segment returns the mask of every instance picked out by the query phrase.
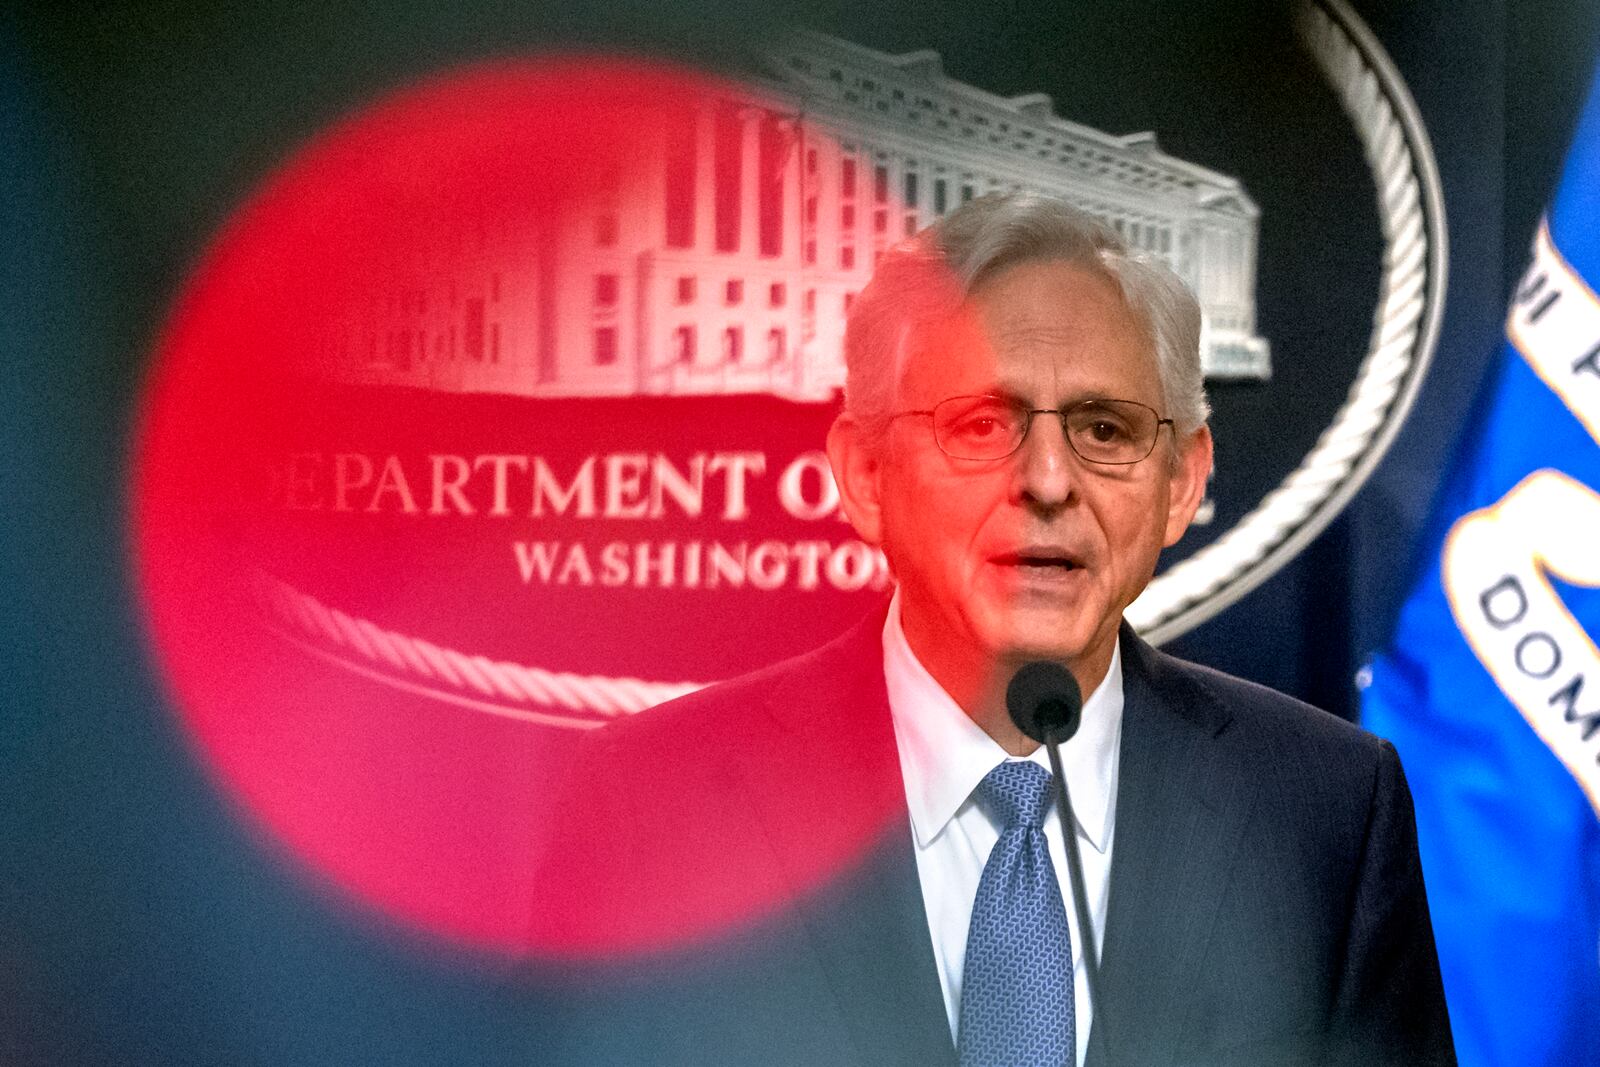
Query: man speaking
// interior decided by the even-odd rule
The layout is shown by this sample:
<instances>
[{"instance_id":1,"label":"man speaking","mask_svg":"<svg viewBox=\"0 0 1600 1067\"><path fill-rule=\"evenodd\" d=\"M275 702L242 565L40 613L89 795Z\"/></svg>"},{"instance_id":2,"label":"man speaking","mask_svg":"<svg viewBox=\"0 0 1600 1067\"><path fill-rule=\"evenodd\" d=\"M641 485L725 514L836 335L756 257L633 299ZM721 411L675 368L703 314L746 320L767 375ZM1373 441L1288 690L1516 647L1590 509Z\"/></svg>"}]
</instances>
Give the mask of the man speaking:
<instances>
[{"instance_id":1,"label":"man speaking","mask_svg":"<svg viewBox=\"0 0 1600 1067\"><path fill-rule=\"evenodd\" d=\"M1057 200L1014 194L977 199L886 255L849 315L845 404L826 445L846 516L864 540L883 548L897 585L891 602L825 648L596 731L577 761L535 905L535 941L564 955L548 1037L551 1058L593 1063L999 1064L1440 1064L1454 1060L1404 778L1392 747L1345 722L1268 690L1158 653L1121 621L1200 505L1213 458L1199 356L1199 305L1164 264L1133 255L1099 222ZM1083 695L1080 724L1053 760L1006 701L1020 668L1041 661L1065 668Z\"/></svg>"}]
</instances>

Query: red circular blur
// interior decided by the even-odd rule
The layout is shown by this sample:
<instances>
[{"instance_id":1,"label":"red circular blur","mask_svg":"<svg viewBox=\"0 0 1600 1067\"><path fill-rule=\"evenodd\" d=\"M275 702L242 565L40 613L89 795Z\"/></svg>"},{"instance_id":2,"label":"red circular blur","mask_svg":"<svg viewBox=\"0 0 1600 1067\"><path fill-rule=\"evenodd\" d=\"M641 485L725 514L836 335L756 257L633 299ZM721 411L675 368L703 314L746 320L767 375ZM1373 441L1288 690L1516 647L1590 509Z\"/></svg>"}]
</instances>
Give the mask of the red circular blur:
<instances>
[{"instance_id":1,"label":"red circular blur","mask_svg":"<svg viewBox=\"0 0 1600 1067\"><path fill-rule=\"evenodd\" d=\"M464 264L490 261L532 273L579 228L633 225L628 199L661 177L648 145L670 145L713 106L759 98L750 88L663 66L591 58L487 65L400 94L328 132L295 156L230 222L182 293L147 382L133 453L132 549L154 650L199 753L246 813L292 860L394 918L439 935L498 950L538 951L529 934L596 953L697 936L777 905L758 891L707 894L703 908L678 909L671 932L628 926L613 946L561 935L562 922L532 915L537 859L561 769L582 729L618 712L592 694L583 709L507 695L505 663L547 667L564 677L704 683L818 643L882 597L840 517L829 510L815 457L832 407L764 397L678 397L644 418L635 399L515 400L419 383L415 368L456 365L412 348L369 324L429 315L428 302L472 305L453 288ZM494 456L513 450L558 456L569 449L562 479L579 477L586 450L626 474L632 455L663 455L676 475L709 466L723 495L661 520L680 546L699 544L711 517L755 523L792 548L781 607L752 583L715 596L673 589L656 601L632 586L602 591L566 556L538 559L537 525L497 497ZM499 325L484 326L480 303L458 340L480 362L498 358ZM413 373L407 387L376 387L361 378L362 359ZM819 864L841 862L861 846L857 828L817 852ZM756 432L773 470L726 459ZM793 477L787 514L767 499L781 468ZM453 495L450 479L471 467L475 497ZM492 580L463 565L491 548ZM550 899L582 900L582 888L567 887Z\"/></svg>"}]
</instances>

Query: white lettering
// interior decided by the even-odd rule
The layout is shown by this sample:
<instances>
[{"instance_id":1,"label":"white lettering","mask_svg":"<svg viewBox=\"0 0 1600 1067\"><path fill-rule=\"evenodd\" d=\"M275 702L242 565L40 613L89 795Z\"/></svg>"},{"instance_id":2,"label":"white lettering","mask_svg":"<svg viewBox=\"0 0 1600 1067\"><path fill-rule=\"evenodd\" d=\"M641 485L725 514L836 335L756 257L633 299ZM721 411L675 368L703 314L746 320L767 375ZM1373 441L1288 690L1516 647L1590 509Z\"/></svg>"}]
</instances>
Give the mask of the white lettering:
<instances>
[{"instance_id":1,"label":"white lettering","mask_svg":"<svg viewBox=\"0 0 1600 1067\"><path fill-rule=\"evenodd\" d=\"M317 487L317 472L321 465L323 457L321 453L296 453L289 456L285 481L285 507L294 510L315 510L321 507L320 493Z\"/></svg>"},{"instance_id":2,"label":"white lettering","mask_svg":"<svg viewBox=\"0 0 1600 1067\"><path fill-rule=\"evenodd\" d=\"M1576 710L1585 677L1600 677L1600 649L1568 610L1552 583L1552 576L1572 585L1600 589L1600 554L1595 551L1594 531L1600 528L1600 494L1557 471L1543 469L1527 477L1493 505L1464 515L1450 531L1443 553L1441 578L1458 626L1475 655L1530 726L1579 783L1600 815L1600 745L1594 719Z\"/></svg>"},{"instance_id":3,"label":"white lettering","mask_svg":"<svg viewBox=\"0 0 1600 1067\"><path fill-rule=\"evenodd\" d=\"M540 583L548 584L552 576L559 544L555 542L529 542L515 541L513 547L522 581L528 584L537 573Z\"/></svg>"},{"instance_id":4,"label":"white lettering","mask_svg":"<svg viewBox=\"0 0 1600 1067\"><path fill-rule=\"evenodd\" d=\"M712 455L708 468L711 473L726 472L725 483L725 500L723 518L727 521L741 521L749 517L749 509L746 502L746 485L748 476L761 476L765 471L766 457L762 452L719 452Z\"/></svg>"},{"instance_id":5,"label":"white lettering","mask_svg":"<svg viewBox=\"0 0 1600 1067\"><path fill-rule=\"evenodd\" d=\"M547 501L557 515L563 515L576 503L574 515L580 518L592 518L596 514L594 476L595 457L590 456L580 465L568 487L561 486L542 457L534 457L532 517L542 517L545 513L544 506Z\"/></svg>"},{"instance_id":6,"label":"white lettering","mask_svg":"<svg viewBox=\"0 0 1600 1067\"><path fill-rule=\"evenodd\" d=\"M840 498L825 454L818 450L802 454L789 464L780 477L778 489L780 503L791 516L806 520L819 520L839 511ZM805 489L808 473L813 474L818 490L810 499Z\"/></svg>"},{"instance_id":7,"label":"white lettering","mask_svg":"<svg viewBox=\"0 0 1600 1067\"><path fill-rule=\"evenodd\" d=\"M459 513L468 516L475 514L475 508L466 498L462 488L471 474L471 469L463 456L445 454L431 454L430 458L432 469L432 496L429 514L435 516L445 515L444 497L448 495ZM451 474L446 476L445 467L450 467Z\"/></svg>"},{"instance_id":8,"label":"white lettering","mask_svg":"<svg viewBox=\"0 0 1600 1067\"><path fill-rule=\"evenodd\" d=\"M381 502L386 493L393 493L398 497L403 511L407 514L415 514L418 508L397 456L390 455L386 459L372 496L365 510L369 513L381 511L382 506Z\"/></svg>"},{"instance_id":9,"label":"white lettering","mask_svg":"<svg viewBox=\"0 0 1600 1067\"><path fill-rule=\"evenodd\" d=\"M607 543L600 553L601 565L600 584L609 587L616 587L626 584L628 577L628 546L621 542Z\"/></svg>"},{"instance_id":10,"label":"white lettering","mask_svg":"<svg viewBox=\"0 0 1600 1067\"><path fill-rule=\"evenodd\" d=\"M355 453L341 453L334 456L335 512L350 512L354 510L348 501L348 494L351 489L361 489L370 485L374 474L374 468L370 459L363 454Z\"/></svg>"},{"instance_id":11,"label":"white lettering","mask_svg":"<svg viewBox=\"0 0 1600 1067\"><path fill-rule=\"evenodd\" d=\"M660 518L665 512L665 497L670 496L684 514L690 517L699 517L702 513L704 493L705 454L701 453L692 456L689 462L689 474L686 478L665 455L657 454L653 457L649 510L650 518Z\"/></svg>"},{"instance_id":12,"label":"white lettering","mask_svg":"<svg viewBox=\"0 0 1600 1067\"><path fill-rule=\"evenodd\" d=\"M652 560L651 545L647 541L635 544L633 580L635 586L642 587L650 585L650 575L652 571L658 572L660 577L656 584L660 587L671 587L674 583L675 544L668 542L657 546L658 551Z\"/></svg>"},{"instance_id":13,"label":"white lettering","mask_svg":"<svg viewBox=\"0 0 1600 1067\"><path fill-rule=\"evenodd\" d=\"M1561 399L1600 444L1600 301L1555 247L1547 226L1542 225L1534 241L1533 258L1507 318L1507 335L1531 368Z\"/></svg>"},{"instance_id":14,"label":"white lettering","mask_svg":"<svg viewBox=\"0 0 1600 1067\"><path fill-rule=\"evenodd\" d=\"M648 464L648 457L642 453L632 454L611 454L606 457L606 501L603 514L605 518L642 518L648 513L649 503L643 493L643 476Z\"/></svg>"},{"instance_id":15,"label":"white lettering","mask_svg":"<svg viewBox=\"0 0 1600 1067\"><path fill-rule=\"evenodd\" d=\"M489 514L493 516L509 516L507 493L508 468L514 466L520 472L526 472L528 468L528 460L525 456L506 454L491 454L476 456L473 463L473 472L485 464L489 464L493 471L493 501Z\"/></svg>"},{"instance_id":16,"label":"white lettering","mask_svg":"<svg viewBox=\"0 0 1600 1067\"><path fill-rule=\"evenodd\" d=\"M561 585L570 584L574 581L584 586L594 585L594 576L588 560L586 551L581 543L574 543L569 546L566 557L556 577L556 584Z\"/></svg>"},{"instance_id":17,"label":"white lettering","mask_svg":"<svg viewBox=\"0 0 1600 1067\"><path fill-rule=\"evenodd\" d=\"M762 590L773 590L783 585L788 575L788 557L786 546L776 541L764 541L749 555L747 571L751 585Z\"/></svg>"}]
</instances>

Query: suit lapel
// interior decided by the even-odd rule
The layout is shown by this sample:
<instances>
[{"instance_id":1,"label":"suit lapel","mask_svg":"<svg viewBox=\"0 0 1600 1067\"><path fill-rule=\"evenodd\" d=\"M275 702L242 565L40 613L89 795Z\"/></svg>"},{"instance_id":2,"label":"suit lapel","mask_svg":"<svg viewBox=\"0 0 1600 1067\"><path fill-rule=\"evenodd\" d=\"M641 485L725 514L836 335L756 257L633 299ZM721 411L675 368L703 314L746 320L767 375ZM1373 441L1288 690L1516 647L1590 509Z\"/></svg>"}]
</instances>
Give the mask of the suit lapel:
<instances>
[{"instance_id":1,"label":"suit lapel","mask_svg":"<svg viewBox=\"0 0 1600 1067\"><path fill-rule=\"evenodd\" d=\"M1114 843L1100 985L1105 1006L1093 1025L1089 1067L1111 1063L1162 1064L1177 1047L1186 1016L1185 990L1191 989L1253 805L1256 784L1238 770L1227 732L1231 715L1196 680L1178 671L1125 627L1122 637L1125 691Z\"/></svg>"},{"instance_id":2,"label":"suit lapel","mask_svg":"<svg viewBox=\"0 0 1600 1067\"><path fill-rule=\"evenodd\" d=\"M876 612L842 637L814 653L774 691L766 710L780 725L778 750L746 752L740 768L758 821L764 825L780 871L802 917L862 1063L955 1064L955 1059L924 910L883 674L881 650L882 612ZM838 853L829 878L818 881L816 858L800 853L813 840ZM785 778L797 787L774 789L771 784L774 759L783 761Z\"/></svg>"},{"instance_id":3,"label":"suit lapel","mask_svg":"<svg viewBox=\"0 0 1600 1067\"><path fill-rule=\"evenodd\" d=\"M788 886L862 1063L955 1064L918 878L881 663L881 613L875 613L844 636L810 656L778 684L765 710L779 725L775 750L743 749L737 761L753 811L771 844L775 867ZM1177 670L1125 628L1122 639L1125 693L1113 859L1101 977L1102 1006L1093 1028L1088 1065L1169 1063L1186 1021L1188 998L1253 805L1256 784L1238 770L1227 735L1230 713L1190 676ZM794 846L819 837L846 843L830 878L818 881L815 861ZM812 780L828 795L795 787L772 788L773 761L781 761L791 784Z\"/></svg>"}]
</instances>

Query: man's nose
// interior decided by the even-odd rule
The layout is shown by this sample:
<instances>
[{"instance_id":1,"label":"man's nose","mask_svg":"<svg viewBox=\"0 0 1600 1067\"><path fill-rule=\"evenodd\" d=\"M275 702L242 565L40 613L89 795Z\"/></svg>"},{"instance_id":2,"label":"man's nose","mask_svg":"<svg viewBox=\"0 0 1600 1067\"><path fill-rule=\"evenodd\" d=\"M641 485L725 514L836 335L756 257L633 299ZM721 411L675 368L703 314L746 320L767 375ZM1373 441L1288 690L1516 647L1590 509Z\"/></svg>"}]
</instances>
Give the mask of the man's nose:
<instances>
[{"instance_id":1,"label":"man's nose","mask_svg":"<svg viewBox=\"0 0 1600 1067\"><path fill-rule=\"evenodd\" d=\"M1079 472L1077 459L1066 438L1064 420L1054 411L1035 414L1017 455L1016 488L1019 500L1036 508L1049 509L1059 508L1071 500Z\"/></svg>"}]
</instances>

